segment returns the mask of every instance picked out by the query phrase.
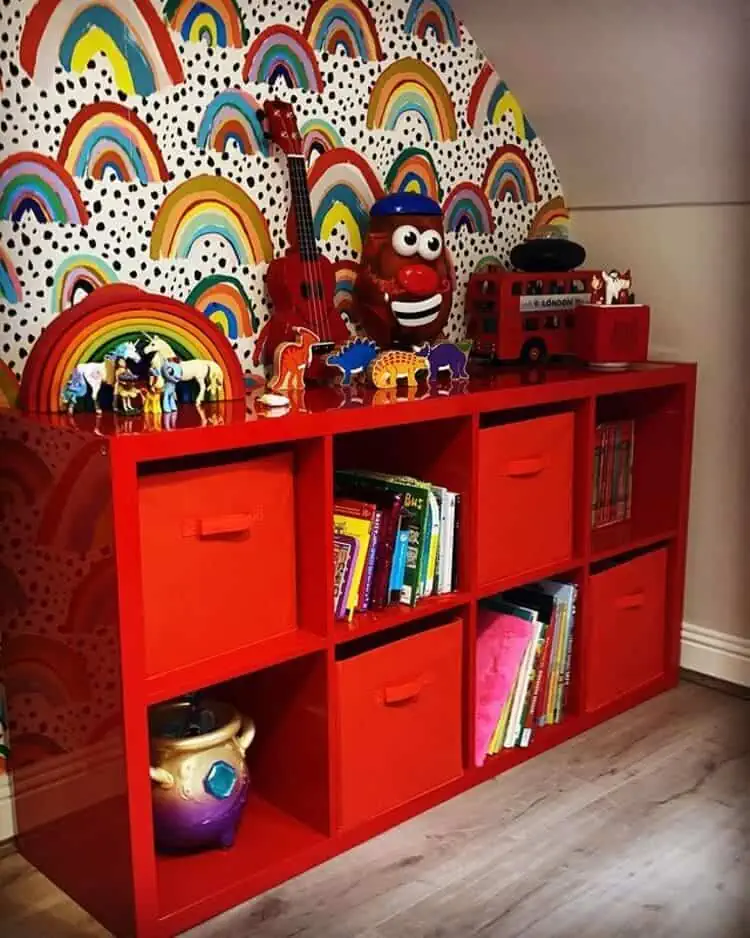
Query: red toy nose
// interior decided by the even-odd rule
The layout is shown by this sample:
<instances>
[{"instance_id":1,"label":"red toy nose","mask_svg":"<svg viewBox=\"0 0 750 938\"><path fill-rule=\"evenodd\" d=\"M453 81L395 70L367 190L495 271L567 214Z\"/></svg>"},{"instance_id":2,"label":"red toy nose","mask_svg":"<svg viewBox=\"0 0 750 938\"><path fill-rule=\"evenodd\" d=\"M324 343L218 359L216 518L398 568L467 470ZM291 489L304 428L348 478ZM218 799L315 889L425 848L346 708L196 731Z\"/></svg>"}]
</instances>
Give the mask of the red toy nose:
<instances>
[{"instance_id":1,"label":"red toy nose","mask_svg":"<svg viewBox=\"0 0 750 938\"><path fill-rule=\"evenodd\" d=\"M439 277L434 269L423 264L411 264L400 268L397 274L397 282L407 292L414 295L429 295L437 292L440 284Z\"/></svg>"}]
</instances>

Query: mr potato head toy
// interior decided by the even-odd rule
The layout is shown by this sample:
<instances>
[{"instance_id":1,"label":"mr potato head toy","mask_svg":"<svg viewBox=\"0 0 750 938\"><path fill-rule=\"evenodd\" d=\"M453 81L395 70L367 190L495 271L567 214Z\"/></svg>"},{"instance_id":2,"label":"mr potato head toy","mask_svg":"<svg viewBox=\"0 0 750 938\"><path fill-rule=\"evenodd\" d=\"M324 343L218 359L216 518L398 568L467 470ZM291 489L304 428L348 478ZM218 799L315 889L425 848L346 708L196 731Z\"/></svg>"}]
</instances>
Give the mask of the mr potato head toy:
<instances>
[{"instance_id":1,"label":"mr potato head toy","mask_svg":"<svg viewBox=\"0 0 750 938\"><path fill-rule=\"evenodd\" d=\"M418 194L401 192L385 196L373 204L370 214L370 227L364 244L360 272L356 280L354 313L369 336L383 349L399 346L410 348L438 338L447 322L452 306L452 280L444 241L442 209L436 201Z\"/></svg>"}]
</instances>

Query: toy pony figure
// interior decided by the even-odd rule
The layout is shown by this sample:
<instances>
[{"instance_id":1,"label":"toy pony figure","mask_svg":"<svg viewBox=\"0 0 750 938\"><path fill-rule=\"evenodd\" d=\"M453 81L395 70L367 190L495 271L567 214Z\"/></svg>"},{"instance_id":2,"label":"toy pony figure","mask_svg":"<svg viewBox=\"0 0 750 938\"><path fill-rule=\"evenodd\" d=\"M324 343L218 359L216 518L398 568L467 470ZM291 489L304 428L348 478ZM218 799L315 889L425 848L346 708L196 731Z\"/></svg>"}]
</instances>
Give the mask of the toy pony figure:
<instances>
[{"instance_id":1,"label":"toy pony figure","mask_svg":"<svg viewBox=\"0 0 750 938\"><path fill-rule=\"evenodd\" d=\"M164 381L164 388L162 398L162 409L165 414L176 413L178 408L177 399L177 385L182 379L183 372L181 363L176 361L165 361L161 367L161 374Z\"/></svg>"},{"instance_id":2,"label":"toy pony figure","mask_svg":"<svg viewBox=\"0 0 750 938\"><path fill-rule=\"evenodd\" d=\"M366 333L383 349L397 344L411 349L415 345L433 341L443 331L451 311L453 288L448 258L444 242L442 209L438 203L427 197L413 193L398 192L375 201L370 213L370 228L364 244L361 269L356 281L353 314L358 318Z\"/></svg>"}]
</instances>

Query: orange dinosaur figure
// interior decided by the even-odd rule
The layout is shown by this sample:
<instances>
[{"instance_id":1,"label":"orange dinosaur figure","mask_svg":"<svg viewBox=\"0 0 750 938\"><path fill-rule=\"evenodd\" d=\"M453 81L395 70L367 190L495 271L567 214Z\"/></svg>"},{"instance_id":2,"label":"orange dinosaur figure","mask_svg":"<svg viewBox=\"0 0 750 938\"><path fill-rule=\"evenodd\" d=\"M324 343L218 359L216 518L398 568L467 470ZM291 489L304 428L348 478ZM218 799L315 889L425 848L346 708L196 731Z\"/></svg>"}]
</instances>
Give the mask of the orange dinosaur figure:
<instances>
[{"instance_id":1,"label":"orange dinosaur figure","mask_svg":"<svg viewBox=\"0 0 750 938\"><path fill-rule=\"evenodd\" d=\"M297 326L293 328L296 336L296 342L282 342L276 348L274 354L273 374L267 386L270 391L277 391L300 390L304 388L305 371L311 363L313 346L320 341L318 335L305 327Z\"/></svg>"}]
</instances>

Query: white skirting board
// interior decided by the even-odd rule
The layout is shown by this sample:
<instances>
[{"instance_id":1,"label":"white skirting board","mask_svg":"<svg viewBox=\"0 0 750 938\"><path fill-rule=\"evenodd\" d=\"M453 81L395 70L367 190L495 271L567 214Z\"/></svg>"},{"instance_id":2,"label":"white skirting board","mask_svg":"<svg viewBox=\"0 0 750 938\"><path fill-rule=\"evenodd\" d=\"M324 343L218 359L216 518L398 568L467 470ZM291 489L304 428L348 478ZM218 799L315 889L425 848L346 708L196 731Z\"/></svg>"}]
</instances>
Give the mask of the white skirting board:
<instances>
[{"instance_id":1,"label":"white skirting board","mask_svg":"<svg viewBox=\"0 0 750 938\"><path fill-rule=\"evenodd\" d=\"M750 687L750 640L685 622L682 631L681 654L681 666L686 669L711 676L731 683Z\"/></svg>"}]
</instances>

